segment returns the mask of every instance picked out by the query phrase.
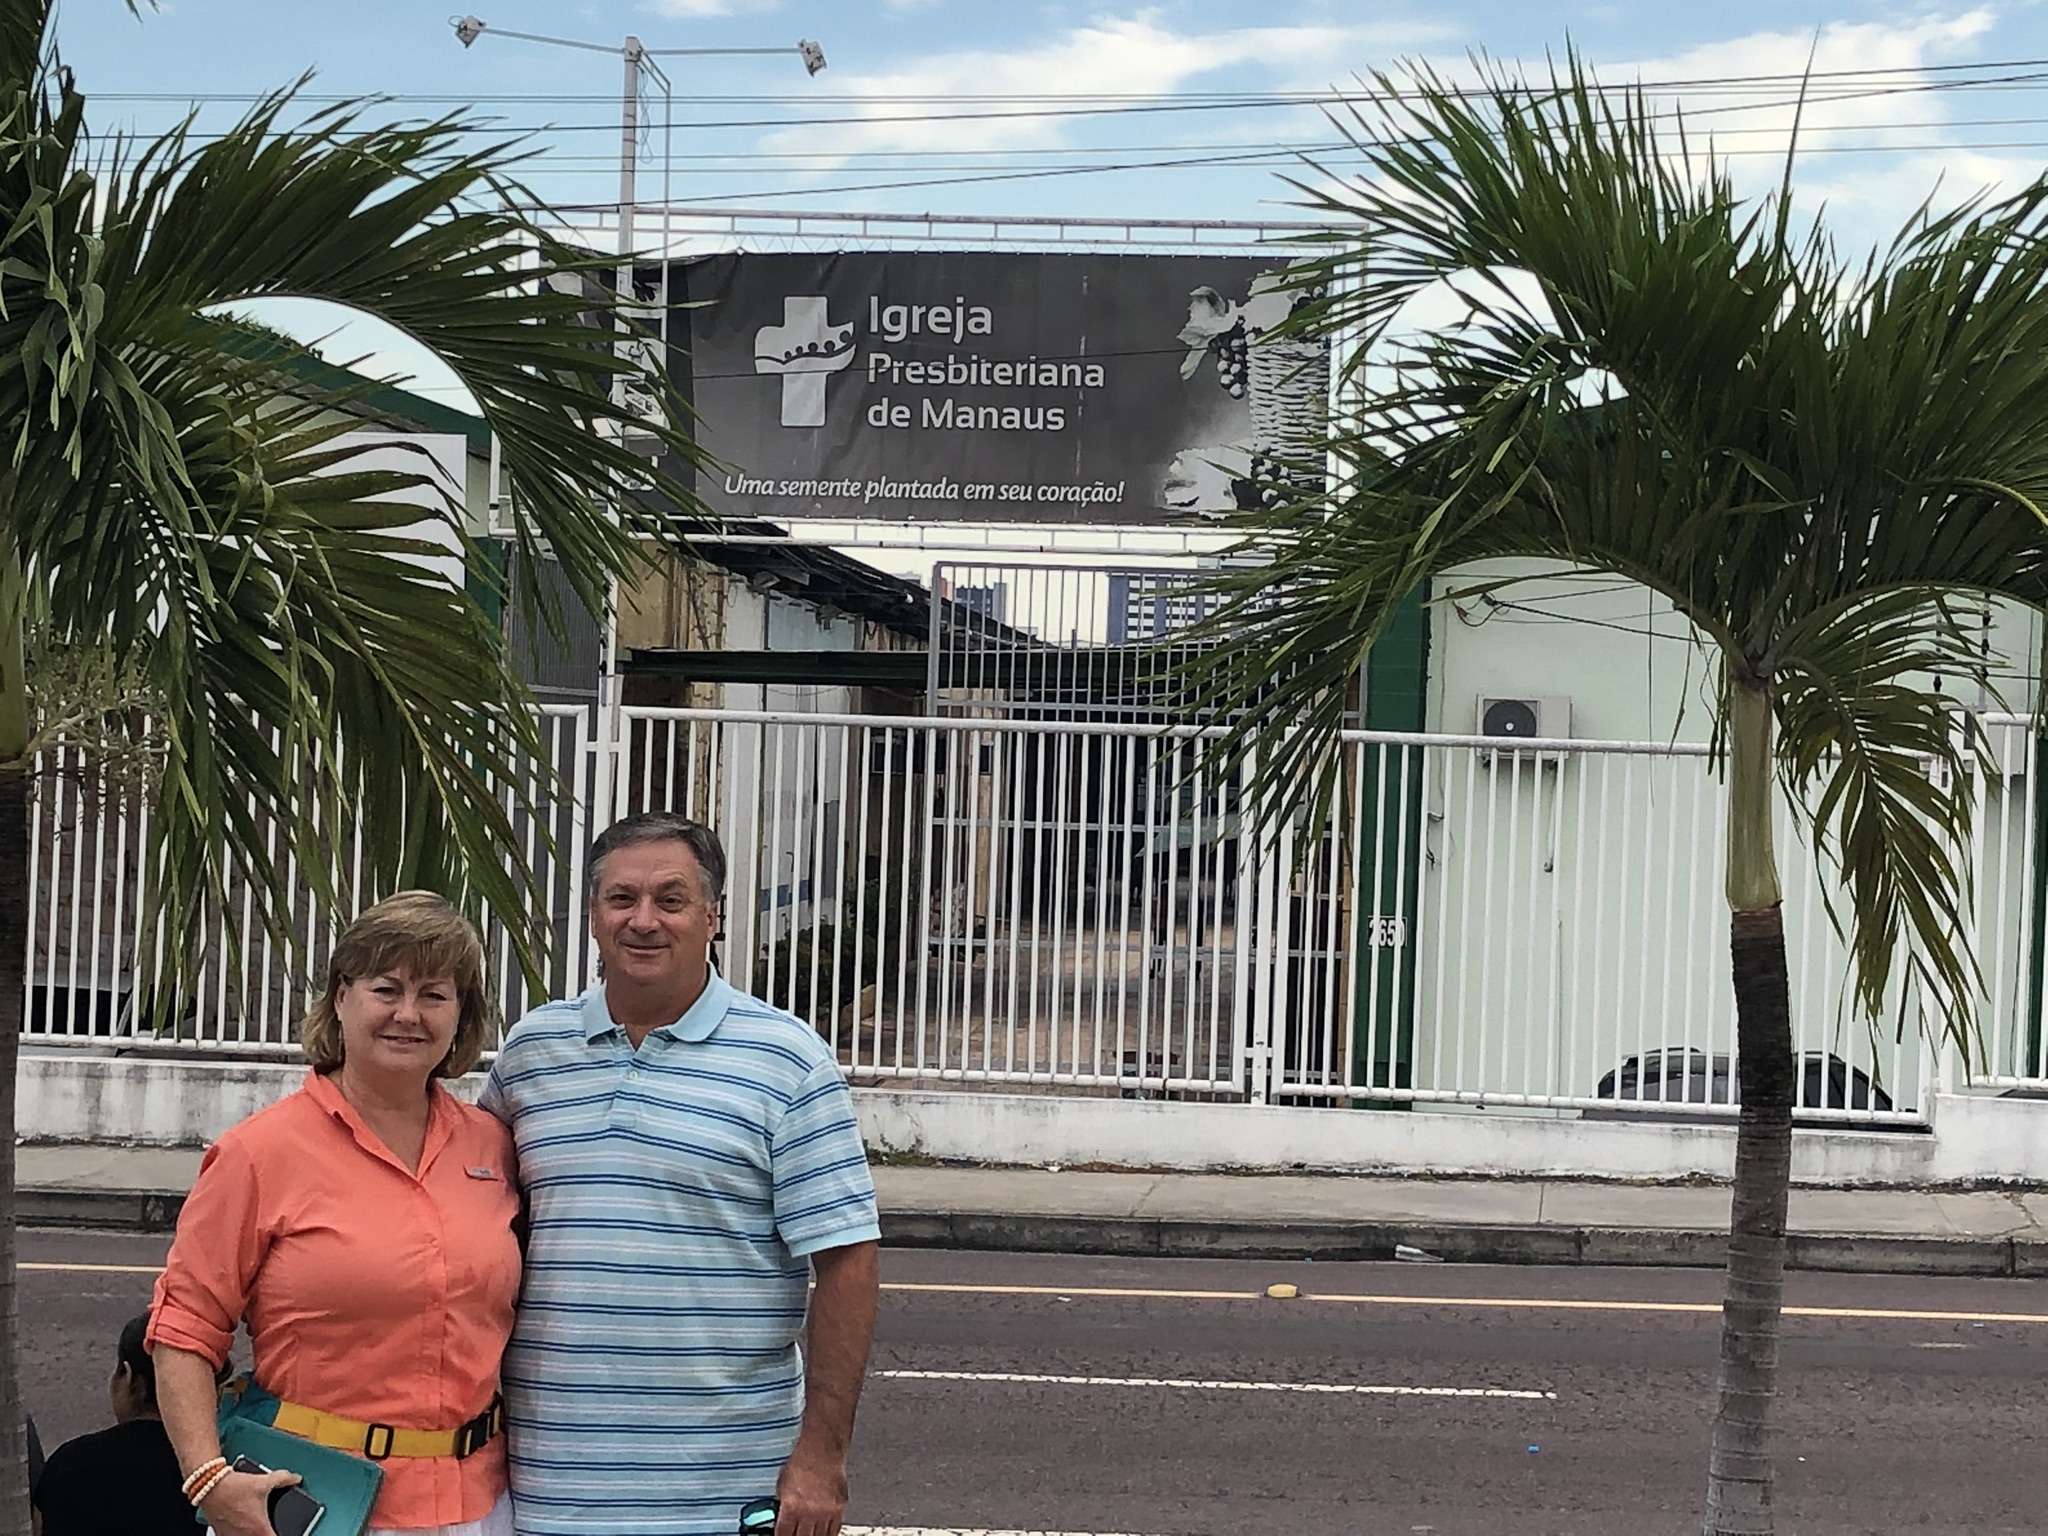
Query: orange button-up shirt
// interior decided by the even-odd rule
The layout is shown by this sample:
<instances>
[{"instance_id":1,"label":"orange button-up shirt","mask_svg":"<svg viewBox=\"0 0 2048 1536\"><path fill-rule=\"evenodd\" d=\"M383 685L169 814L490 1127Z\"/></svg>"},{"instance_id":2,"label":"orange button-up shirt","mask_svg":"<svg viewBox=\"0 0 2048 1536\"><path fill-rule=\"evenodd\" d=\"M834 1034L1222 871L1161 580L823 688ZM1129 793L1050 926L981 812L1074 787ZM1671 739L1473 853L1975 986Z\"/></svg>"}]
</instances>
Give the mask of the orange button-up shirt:
<instances>
[{"instance_id":1,"label":"orange button-up shirt","mask_svg":"<svg viewBox=\"0 0 2048 1536\"><path fill-rule=\"evenodd\" d=\"M181 1214L165 1270L157 1282L148 1339L224 1363L240 1320L250 1327L256 1381L282 1399L352 1419L415 1429L453 1429L486 1409L499 1388L499 1364L512 1327L521 1271L511 1137L498 1121L433 1084L429 1125L417 1175L391 1154L326 1076L310 1072L301 1090L232 1127L208 1151ZM482 1519L507 1487L503 1435L468 1458L388 1458L372 1525L415 1529Z\"/></svg>"}]
</instances>

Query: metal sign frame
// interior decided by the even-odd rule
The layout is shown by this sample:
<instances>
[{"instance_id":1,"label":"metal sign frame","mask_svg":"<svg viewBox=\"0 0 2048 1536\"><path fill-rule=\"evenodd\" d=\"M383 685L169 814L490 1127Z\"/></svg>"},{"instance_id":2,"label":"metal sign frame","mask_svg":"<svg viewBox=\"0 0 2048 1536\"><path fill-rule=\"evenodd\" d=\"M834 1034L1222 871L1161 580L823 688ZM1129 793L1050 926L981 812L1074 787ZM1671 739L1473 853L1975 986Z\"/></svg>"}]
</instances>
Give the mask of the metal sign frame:
<instances>
[{"instance_id":1,"label":"metal sign frame","mask_svg":"<svg viewBox=\"0 0 2048 1536\"><path fill-rule=\"evenodd\" d=\"M674 259L723 251L766 252L826 251L839 248L915 250L933 248L1086 253L1263 255L1332 230L1325 222L1280 219L1232 221L759 209L666 203L637 206L633 212L634 235L648 241L639 258L661 271L657 304L667 307L667 264ZM753 534L703 537L704 543L799 544L903 553L1157 560L1185 567L1214 556L1235 542L1234 534L1200 525L1019 523L982 525L909 519L882 524L844 520L798 519L785 522L787 537ZM552 209L566 236L594 248L616 248L621 229L617 204Z\"/></svg>"}]
</instances>

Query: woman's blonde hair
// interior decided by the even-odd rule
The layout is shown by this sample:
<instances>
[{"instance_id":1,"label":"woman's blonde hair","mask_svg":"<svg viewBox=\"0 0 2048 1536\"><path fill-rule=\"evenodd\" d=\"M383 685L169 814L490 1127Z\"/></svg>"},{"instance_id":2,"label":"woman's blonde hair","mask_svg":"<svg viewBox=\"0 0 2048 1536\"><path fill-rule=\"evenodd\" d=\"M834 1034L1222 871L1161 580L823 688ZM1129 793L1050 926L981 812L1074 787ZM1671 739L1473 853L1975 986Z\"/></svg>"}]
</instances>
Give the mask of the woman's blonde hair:
<instances>
[{"instance_id":1,"label":"woman's blonde hair","mask_svg":"<svg viewBox=\"0 0 2048 1536\"><path fill-rule=\"evenodd\" d=\"M395 894L366 909L342 934L329 957L324 991L300 1025L302 1047L315 1069L326 1073L343 1065L344 1039L335 1005L342 986L368 977L404 973L418 979L446 976L453 980L460 998L459 1021L448 1053L434 1071L438 1077L460 1077L480 1060L490 1033L490 1009L484 981L484 947L474 927L441 896L420 889Z\"/></svg>"}]
</instances>

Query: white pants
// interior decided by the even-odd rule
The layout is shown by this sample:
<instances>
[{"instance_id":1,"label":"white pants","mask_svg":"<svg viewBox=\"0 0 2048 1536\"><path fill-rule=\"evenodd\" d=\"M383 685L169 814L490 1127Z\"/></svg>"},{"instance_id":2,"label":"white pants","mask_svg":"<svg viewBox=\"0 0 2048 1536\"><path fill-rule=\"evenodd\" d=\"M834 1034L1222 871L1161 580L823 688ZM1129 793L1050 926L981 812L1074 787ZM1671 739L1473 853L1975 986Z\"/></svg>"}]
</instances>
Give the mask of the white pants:
<instances>
[{"instance_id":1,"label":"white pants","mask_svg":"<svg viewBox=\"0 0 2048 1536\"><path fill-rule=\"evenodd\" d=\"M366 1527L362 1536L514 1536L512 1505L509 1493L502 1496L482 1520L422 1528ZM205 1529L204 1536L216 1536L209 1525Z\"/></svg>"},{"instance_id":2,"label":"white pants","mask_svg":"<svg viewBox=\"0 0 2048 1536\"><path fill-rule=\"evenodd\" d=\"M514 1536L511 1497L506 1493L481 1520L424 1528L406 1528L371 1527L365 1529L364 1536Z\"/></svg>"}]
</instances>

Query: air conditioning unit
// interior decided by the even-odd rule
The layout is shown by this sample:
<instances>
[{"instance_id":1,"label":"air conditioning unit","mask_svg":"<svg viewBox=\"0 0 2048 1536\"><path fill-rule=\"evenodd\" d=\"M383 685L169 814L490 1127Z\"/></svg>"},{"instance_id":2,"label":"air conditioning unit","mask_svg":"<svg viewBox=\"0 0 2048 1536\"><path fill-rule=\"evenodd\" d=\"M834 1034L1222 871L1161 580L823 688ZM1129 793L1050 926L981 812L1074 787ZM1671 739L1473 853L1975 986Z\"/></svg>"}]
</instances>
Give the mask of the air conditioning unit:
<instances>
[{"instance_id":1,"label":"air conditioning unit","mask_svg":"<svg viewBox=\"0 0 2048 1536\"><path fill-rule=\"evenodd\" d=\"M1565 740L1571 735L1571 699L1566 696L1523 696L1485 695L1478 697L1476 734L1508 743L1517 740ZM1560 752L1517 752L1511 754L1509 761L1532 759L1542 765L1555 767L1561 760ZM1500 752L1483 751L1481 765L1493 766L1500 760Z\"/></svg>"}]
</instances>

